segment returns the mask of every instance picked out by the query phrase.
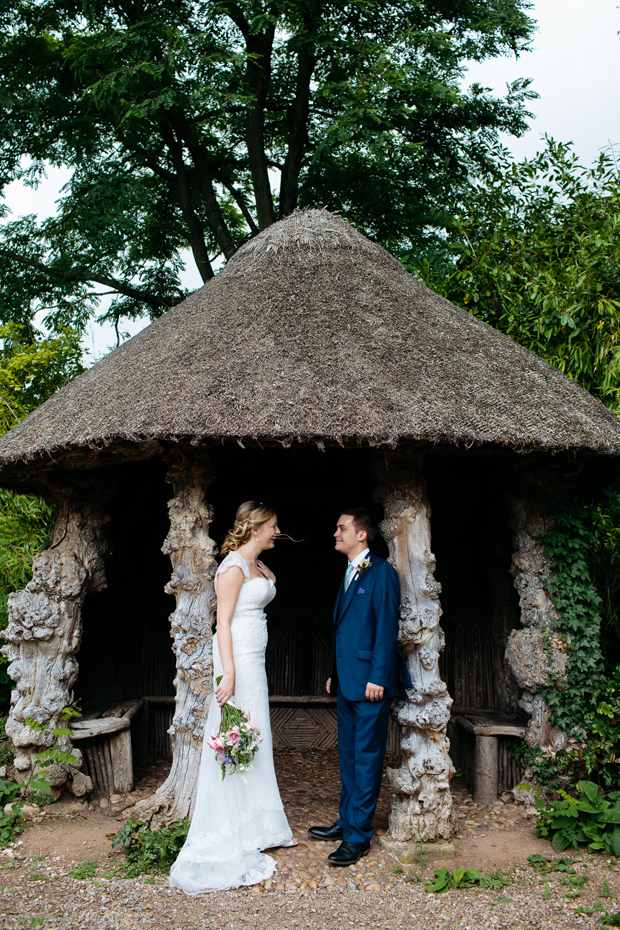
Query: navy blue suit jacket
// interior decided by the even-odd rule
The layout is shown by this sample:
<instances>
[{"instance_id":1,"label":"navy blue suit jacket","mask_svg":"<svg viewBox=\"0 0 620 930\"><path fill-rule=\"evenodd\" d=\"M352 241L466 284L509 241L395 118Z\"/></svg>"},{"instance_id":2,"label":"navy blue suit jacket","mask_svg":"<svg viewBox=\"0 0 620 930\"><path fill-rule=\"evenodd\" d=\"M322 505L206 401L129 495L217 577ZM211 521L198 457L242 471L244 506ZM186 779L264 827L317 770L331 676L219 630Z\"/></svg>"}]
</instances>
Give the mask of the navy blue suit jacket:
<instances>
[{"instance_id":1,"label":"navy blue suit jacket","mask_svg":"<svg viewBox=\"0 0 620 930\"><path fill-rule=\"evenodd\" d=\"M334 609L334 635L331 694L336 694L337 684L346 699L352 701L364 701L367 682L384 687L384 698L392 698L397 694L401 673L405 683L411 688L411 682L397 645L400 609L400 589L398 576L394 568L383 559L371 553L367 556L371 563L369 567L355 576L346 591L342 582Z\"/></svg>"}]
</instances>

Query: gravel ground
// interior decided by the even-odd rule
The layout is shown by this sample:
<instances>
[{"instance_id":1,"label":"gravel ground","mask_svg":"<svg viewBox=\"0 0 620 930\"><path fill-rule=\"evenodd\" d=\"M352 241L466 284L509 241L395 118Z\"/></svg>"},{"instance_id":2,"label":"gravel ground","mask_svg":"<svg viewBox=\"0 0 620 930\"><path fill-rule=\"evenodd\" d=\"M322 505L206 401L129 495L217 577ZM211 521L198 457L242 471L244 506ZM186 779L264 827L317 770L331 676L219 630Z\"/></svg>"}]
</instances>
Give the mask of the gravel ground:
<instances>
[{"instance_id":1,"label":"gravel ground","mask_svg":"<svg viewBox=\"0 0 620 930\"><path fill-rule=\"evenodd\" d=\"M574 876L558 873L538 875L526 860L534 851L554 858L552 847L536 837L532 815L507 797L489 809L475 805L463 781L454 782L453 795L458 821L454 842L456 857L450 862L402 868L374 842L370 854L355 866L342 869L329 868L325 858L334 846L309 840L307 826L333 822L338 791L337 760L334 753L278 752L277 767L283 800L301 844L295 849L274 851L278 866L273 880L252 888L191 898L168 888L165 875L125 879L119 875L107 835L118 830L132 808L119 809L150 793L167 774L162 764L145 771L133 795L102 809L98 804L70 816L53 816L53 806L24 834L22 843L0 855L0 927L4 930L38 926L50 930L190 930L239 930L248 925L271 930L374 927L398 930L416 924L421 930L499 928L530 930L600 927L601 915L620 911L620 879L617 860L575 852ZM510 882L498 891L476 888L431 895L423 887L435 868L474 867L485 874L501 872ZM390 800L388 790L383 790L374 824L378 836L385 831ZM97 859L95 875L81 880L68 875L78 862Z\"/></svg>"},{"instance_id":2,"label":"gravel ground","mask_svg":"<svg viewBox=\"0 0 620 930\"><path fill-rule=\"evenodd\" d=\"M105 879L101 869L95 879L74 880L55 865L27 860L1 868L0 879L2 884L3 928L43 927L47 930L142 930L239 929L249 925L272 930L342 928L373 927L398 930L415 924L423 930L497 928L554 930L600 926L601 907L615 914L618 909L618 874L607 870L605 861L584 857L577 863L577 873L590 876L579 898L566 899L567 889L560 874L543 878L525 866L512 871L513 882L499 893L486 890L451 891L443 894L427 894L421 884L401 880L375 891L330 886L270 893L258 888L189 898L168 888L165 878ZM604 881L609 885L614 898L601 898ZM592 917L578 911L592 906L598 909Z\"/></svg>"}]
</instances>

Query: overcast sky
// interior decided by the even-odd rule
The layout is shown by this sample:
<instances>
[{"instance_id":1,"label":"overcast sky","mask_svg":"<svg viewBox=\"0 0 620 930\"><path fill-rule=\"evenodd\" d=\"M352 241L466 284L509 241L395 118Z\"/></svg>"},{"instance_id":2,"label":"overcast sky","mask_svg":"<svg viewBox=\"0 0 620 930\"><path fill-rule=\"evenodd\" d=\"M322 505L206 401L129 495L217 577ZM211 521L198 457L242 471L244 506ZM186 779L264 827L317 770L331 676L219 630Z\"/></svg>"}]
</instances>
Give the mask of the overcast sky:
<instances>
[{"instance_id":1,"label":"overcast sky","mask_svg":"<svg viewBox=\"0 0 620 930\"><path fill-rule=\"evenodd\" d=\"M533 78L532 88L541 96L530 107L534 115L530 130L519 140L507 136L503 141L517 157L530 157L542 147L542 138L546 132L559 141L574 143L575 150L585 164L590 164L610 142L620 150L620 49L620 0L534 0L530 13L539 25L530 51L517 59L507 57L471 66L466 79L467 84L476 81L491 88L498 94L503 94L507 83L519 77ZM47 181L35 191L14 183L5 190L6 201L15 215L35 213L46 216L54 211L54 202L62 185L68 178L68 172L51 168ZM93 325L90 337L85 340L92 361L113 344L113 329ZM201 281L190 256L183 283L190 288L200 287ZM123 328L133 334L143 327L143 323L129 323Z\"/></svg>"},{"instance_id":2,"label":"overcast sky","mask_svg":"<svg viewBox=\"0 0 620 930\"><path fill-rule=\"evenodd\" d=\"M562 142L573 141L578 155L589 165L609 141L620 147L620 17L619 0L536 0L532 5L531 14L538 24L531 51L518 58L500 58L470 67L468 77L501 93L508 83L519 77L533 78L532 88L541 96L529 107L534 114L529 133L517 140L508 137L504 140L517 157L530 157L541 147L541 140L545 133Z\"/></svg>"}]
</instances>

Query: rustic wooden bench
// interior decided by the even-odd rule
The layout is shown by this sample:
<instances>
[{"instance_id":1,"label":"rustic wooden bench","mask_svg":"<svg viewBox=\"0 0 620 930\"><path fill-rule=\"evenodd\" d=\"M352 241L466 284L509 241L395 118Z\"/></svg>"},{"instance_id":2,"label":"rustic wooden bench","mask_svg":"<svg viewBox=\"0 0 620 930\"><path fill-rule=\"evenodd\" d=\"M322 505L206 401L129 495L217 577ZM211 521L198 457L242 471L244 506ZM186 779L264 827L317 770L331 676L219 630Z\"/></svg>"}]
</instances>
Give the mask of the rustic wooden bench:
<instances>
[{"instance_id":1,"label":"rustic wooden bench","mask_svg":"<svg viewBox=\"0 0 620 930\"><path fill-rule=\"evenodd\" d=\"M498 797L498 737L503 736L524 737L528 728L517 720L486 713L461 713L452 718L453 722L475 736L474 779L474 801L483 804L493 803Z\"/></svg>"},{"instance_id":2,"label":"rustic wooden bench","mask_svg":"<svg viewBox=\"0 0 620 930\"><path fill-rule=\"evenodd\" d=\"M133 719L142 711L139 733L134 734L134 742L141 746L141 756L148 757L148 719L150 704L174 704L175 698L171 696L149 696L139 699L129 700L93 711L81 719L70 724L72 730L71 741L78 744L84 759L83 770L91 779L95 790L103 794L124 794L133 790L133 757L131 728Z\"/></svg>"}]
</instances>

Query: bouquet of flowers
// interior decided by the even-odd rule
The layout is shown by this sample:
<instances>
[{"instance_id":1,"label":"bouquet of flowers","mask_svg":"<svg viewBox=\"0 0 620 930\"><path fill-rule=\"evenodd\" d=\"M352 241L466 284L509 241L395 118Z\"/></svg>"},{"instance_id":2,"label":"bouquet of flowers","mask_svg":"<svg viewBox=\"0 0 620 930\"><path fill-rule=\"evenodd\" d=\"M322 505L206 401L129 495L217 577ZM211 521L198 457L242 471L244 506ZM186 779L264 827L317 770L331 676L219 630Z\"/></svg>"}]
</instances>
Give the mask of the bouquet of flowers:
<instances>
[{"instance_id":1,"label":"bouquet of flowers","mask_svg":"<svg viewBox=\"0 0 620 930\"><path fill-rule=\"evenodd\" d=\"M220 763L223 781L227 773L231 774L237 771L245 772L251 768L256 753L262 740L257 724L250 715L229 702L221 707L222 718L218 732L207 739L207 745L216 752L216 762ZM220 683L222 676L216 678L216 686Z\"/></svg>"}]
</instances>

